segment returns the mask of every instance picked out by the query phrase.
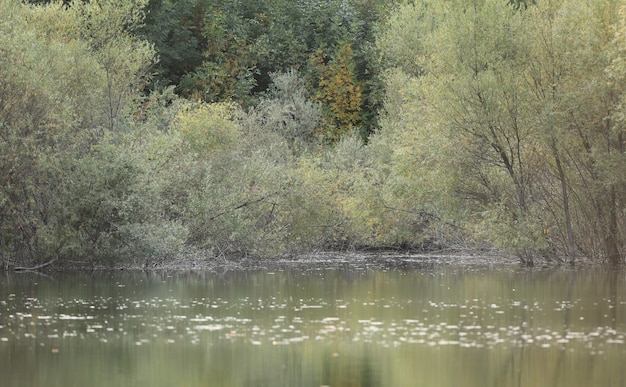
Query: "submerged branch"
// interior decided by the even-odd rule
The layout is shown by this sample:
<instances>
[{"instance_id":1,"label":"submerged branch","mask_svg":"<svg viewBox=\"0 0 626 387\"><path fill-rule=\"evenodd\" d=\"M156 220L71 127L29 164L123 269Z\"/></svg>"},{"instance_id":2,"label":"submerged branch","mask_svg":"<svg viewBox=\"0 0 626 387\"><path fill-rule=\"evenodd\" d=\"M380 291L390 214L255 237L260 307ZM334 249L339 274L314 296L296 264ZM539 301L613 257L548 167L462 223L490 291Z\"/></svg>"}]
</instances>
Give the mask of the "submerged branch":
<instances>
[{"instance_id":1,"label":"submerged branch","mask_svg":"<svg viewBox=\"0 0 626 387\"><path fill-rule=\"evenodd\" d=\"M51 265L57 261L57 257L46 262L32 267L25 267L19 266L14 268L14 271L22 272L23 271L36 271L43 268L48 266Z\"/></svg>"}]
</instances>

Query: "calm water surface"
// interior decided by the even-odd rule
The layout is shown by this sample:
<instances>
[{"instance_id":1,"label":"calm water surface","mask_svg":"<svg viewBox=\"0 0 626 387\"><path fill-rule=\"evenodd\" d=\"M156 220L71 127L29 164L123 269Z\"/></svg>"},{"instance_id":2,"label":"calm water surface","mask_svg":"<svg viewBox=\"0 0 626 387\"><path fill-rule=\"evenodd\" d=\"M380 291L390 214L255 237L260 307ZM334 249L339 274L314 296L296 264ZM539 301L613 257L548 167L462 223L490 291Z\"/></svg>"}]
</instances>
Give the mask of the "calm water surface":
<instances>
[{"instance_id":1,"label":"calm water surface","mask_svg":"<svg viewBox=\"0 0 626 387\"><path fill-rule=\"evenodd\" d=\"M17 386L367 386L626 386L626 273L601 269L523 269L515 266L495 267L414 264L399 270L359 264L319 268L284 268L212 272L55 275L51 277L26 274L0 276L0 386Z\"/></svg>"}]
</instances>

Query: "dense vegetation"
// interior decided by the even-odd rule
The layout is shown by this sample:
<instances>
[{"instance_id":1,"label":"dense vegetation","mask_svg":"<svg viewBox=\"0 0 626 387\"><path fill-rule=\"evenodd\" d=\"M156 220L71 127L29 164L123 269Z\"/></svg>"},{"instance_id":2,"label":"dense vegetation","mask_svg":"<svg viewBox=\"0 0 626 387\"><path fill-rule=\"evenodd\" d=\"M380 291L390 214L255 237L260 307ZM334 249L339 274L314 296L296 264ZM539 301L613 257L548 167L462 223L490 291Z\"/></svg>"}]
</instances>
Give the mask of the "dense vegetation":
<instances>
[{"instance_id":1,"label":"dense vegetation","mask_svg":"<svg viewBox=\"0 0 626 387\"><path fill-rule=\"evenodd\" d=\"M106 0L51 2L0 0L0 256L6 267L35 265L49 261L152 264L179 256L199 256L208 260L247 256L270 257L327 249L366 248L412 248L494 246L525 261L586 259L622 263L626 247L626 0L468 0L393 2L381 0L220 0Z\"/></svg>"}]
</instances>

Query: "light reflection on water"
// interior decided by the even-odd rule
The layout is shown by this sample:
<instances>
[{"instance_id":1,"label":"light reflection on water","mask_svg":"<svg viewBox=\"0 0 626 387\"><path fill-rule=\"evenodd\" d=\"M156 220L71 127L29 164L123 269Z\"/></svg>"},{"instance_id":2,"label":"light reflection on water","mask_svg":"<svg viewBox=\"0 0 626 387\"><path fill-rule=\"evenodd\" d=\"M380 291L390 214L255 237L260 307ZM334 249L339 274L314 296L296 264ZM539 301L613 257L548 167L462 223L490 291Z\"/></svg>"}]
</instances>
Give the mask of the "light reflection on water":
<instances>
[{"instance_id":1,"label":"light reflection on water","mask_svg":"<svg viewBox=\"0 0 626 387\"><path fill-rule=\"evenodd\" d=\"M51 278L22 274L2 277L0 288L0 372L3 386L271 386L520 386L524 385L615 386L626 384L626 371L624 272L599 269L526 270L514 267L488 268L451 265L394 269L343 266L339 267L212 272L63 275Z\"/></svg>"}]
</instances>

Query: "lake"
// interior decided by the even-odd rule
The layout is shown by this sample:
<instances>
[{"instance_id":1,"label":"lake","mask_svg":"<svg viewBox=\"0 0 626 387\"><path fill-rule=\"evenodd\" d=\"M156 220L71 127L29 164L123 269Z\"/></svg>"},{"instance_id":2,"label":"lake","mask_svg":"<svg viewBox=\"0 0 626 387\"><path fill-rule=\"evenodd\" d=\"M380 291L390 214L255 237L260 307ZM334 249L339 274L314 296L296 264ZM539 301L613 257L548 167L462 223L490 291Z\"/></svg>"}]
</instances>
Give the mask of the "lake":
<instances>
[{"instance_id":1,"label":"lake","mask_svg":"<svg viewBox=\"0 0 626 387\"><path fill-rule=\"evenodd\" d=\"M313 265L277 265L265 268L203 271L57 274L49 275L0 273L0 382L1 386L151 386L481 386L626 386L626 272L601 268L522 268L513 264L495 265L422 262L418 259L398 265L342 262Z\"/></svg>"}]
</instances>

